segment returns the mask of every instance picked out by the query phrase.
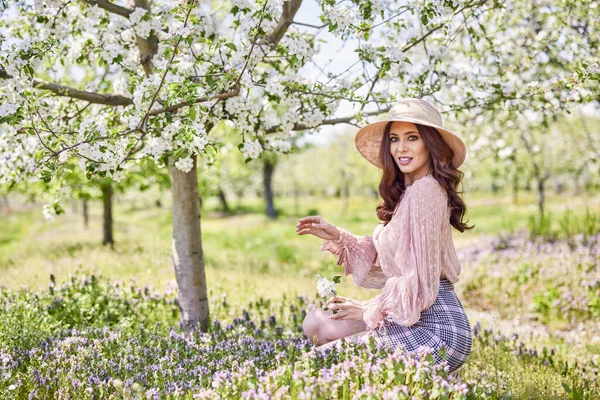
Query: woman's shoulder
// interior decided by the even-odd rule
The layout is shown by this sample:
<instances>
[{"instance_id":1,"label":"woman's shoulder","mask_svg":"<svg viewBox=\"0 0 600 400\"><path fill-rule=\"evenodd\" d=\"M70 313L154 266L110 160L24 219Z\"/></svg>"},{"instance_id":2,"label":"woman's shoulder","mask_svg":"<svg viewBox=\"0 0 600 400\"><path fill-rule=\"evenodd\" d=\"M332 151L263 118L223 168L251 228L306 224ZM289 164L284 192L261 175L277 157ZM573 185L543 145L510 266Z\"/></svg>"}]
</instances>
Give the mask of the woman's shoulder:
<instances>
[{"instance_id":1,"label":"woman's shoulder","mask_svg":"<svg viewBox=\"0 0 600 400\"><path fill-rule=\"evenodd\" d=\"M434 204L447 205L448 203L448 194L445 188L431 175L427 175L415 181L409 188L408 186L407 195L412 199L407 201L415 206L429 207Z\"/></svg>"},{"instance_id":2,"label":"woman's shoulder","mask_svg":"<svg viewBox=\"0 0 600 400\"><path fill-rule=\"evenodd\" d=\"M418 179L412 184L408 186L407 191L410 192L422 194L425 193L430 193L445 194L446 191L433 175L430 174Z\"/></svg>"}]
</instances>

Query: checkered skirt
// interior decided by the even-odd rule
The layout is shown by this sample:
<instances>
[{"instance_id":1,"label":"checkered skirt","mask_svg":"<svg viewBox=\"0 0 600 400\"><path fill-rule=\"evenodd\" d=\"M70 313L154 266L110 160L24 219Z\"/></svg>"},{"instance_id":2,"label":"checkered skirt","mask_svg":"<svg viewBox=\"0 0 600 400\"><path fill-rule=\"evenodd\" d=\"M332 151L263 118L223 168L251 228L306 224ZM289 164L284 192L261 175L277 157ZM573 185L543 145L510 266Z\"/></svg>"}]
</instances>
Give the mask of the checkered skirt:
<instances>
[{"instance_id":1,"label":"checkered skirt","mask_svg":"<svg viewBox=\"0 0 600 400\"><path fill-rule=\"evenodd\" d=\"M453 283L446 279L441 279L439 293L432 306L421 312L419 321L413 325L408 327L400 325L392 321L391 317L386 317L384 333L377 330L377 335L388 345L395 348L403 344L407 352L415 352L421 346L431 347L436 365L444 359L439 351L443 346L446 351L446 358L451 372L457 370L466 360L471 352L472 338L470 323L462 305L455 293Z\"/></svg>"}]
</instances>

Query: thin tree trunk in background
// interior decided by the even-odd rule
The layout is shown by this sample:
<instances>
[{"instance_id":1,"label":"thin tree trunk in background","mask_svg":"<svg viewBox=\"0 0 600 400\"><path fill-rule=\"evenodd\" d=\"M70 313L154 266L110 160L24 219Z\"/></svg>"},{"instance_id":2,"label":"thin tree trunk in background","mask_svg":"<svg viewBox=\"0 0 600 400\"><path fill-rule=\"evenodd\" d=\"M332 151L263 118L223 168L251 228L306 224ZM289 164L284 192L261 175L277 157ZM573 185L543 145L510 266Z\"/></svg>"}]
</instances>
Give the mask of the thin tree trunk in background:
<instances>
[{"instance_id":1,"label":"thin tree trunk in background","mask_svg":"<svg viewBox=\"0 0 600 400\"><path fill-rule=\"evenodd\" d=\"M180 171L174 167L172 158L169 163L172 199L173 259L176 278L179 290L178 302L181 313L181 323L184 331L188 333L199 326L202 332L207 332L209 324L209 307L201 235L200 199L198 191L197 164L196 156L193 156L194 165L191 171L187 173Z\"/></svg>"},{"instance_id":2,"label":"thin tree trunk in background","mask_svg":"<svg viewBox=\"0 0 600 400\"><path fill-rule=\"evenodd\" d=\"M538 200L538 207L540 212L540 216L543 217L544 215L545 192L545 185L544 187L545 179L543 178L538 178L537 182Z\"/></svg>"},{"instance_id":3,"label":"thin tree trunk in background","mask_svg":"<svg viewBox=\"0 0 600 400\"><path fill-rule=\"evenodd\" d=\"M89 228L89 223L88 204L88 199L84 197L82 200L83 219L84 221L84 228L87 229Z\"/></svg>"},{"instance_id":4,"label":"thin tree trunk in background","mask_svg":"<svg viewBox=\"0 0 600 400\"><path fill-rule=\"evenodd\" d=\"M574 179L574 194L576 195L580 195L582 191L581 185L581 181L584 170L584 168L580 168L580 169L576 171Z\"/></svg>"},{"instance_id":5,"label":"thin tree trunk in background","mask_svg":"<svg viewBox=\"0 0 600 400\"><path fill-rule=\"evenodd\" d=\"M230 212L230 208L229 208L225 193L221 187L219 187L218 192L218 197L221 204L221 208L223 213L228 213Z\"/></svg>"},{"instance_id":6,"label":"thin tree trunk in background","mask_svg":"<svg viewBox=\"0 0 600 400\"><path fill-rule=\"evenodd\" d=\"M341 172L341 185L340 189L341 205L340 204L341 209L340 211L341 215L346 215L348 207L349 191L349 184L347 174L344 166Z\"/></svg>"},{"instance_id":7,"label":"thin tree trunk in background","mask_svg":"<svg viewBox=\"0 0 600 400\"><path fill-rule=\"evenodd\" d=\"M111 183L102 183L101 185L103 204L103 244L106 245L114 246L113 229L112 202L112 198L113 192Z\"/></svg>"},{"instance_id":8,"label":"thin tree trunk in background","mask_svg":"<svg viewBox=\"0 0 600 400\"><path fill-rule=\"evenodd\" d=\"M269 218L274 219L278 216L277 215L274 205L272 186L272 178L275 165L274 163L265 158L263 166L263 173L264 193L266 204L266 214Z\"/></svg>"}]
</instances>

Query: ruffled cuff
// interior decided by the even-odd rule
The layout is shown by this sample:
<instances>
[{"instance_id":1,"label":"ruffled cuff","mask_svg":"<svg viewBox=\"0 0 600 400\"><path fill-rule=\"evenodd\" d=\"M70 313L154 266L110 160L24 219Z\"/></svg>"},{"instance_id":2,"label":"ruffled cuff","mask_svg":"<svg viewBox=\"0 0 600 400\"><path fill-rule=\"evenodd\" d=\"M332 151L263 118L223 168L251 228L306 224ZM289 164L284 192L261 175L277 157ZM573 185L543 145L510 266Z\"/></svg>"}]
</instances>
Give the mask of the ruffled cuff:
<instances>
[{"instance_id":1,"label":"ruffled cuff","mask_svg":"<svg viewBox=\"0 0 600 400\"><path fill-rule=\"evenodd\" d=\"M385 320L386 314L380 309L379 304L378 297L377 295L374 299L367 300L362 303L363 309L363 320L368 327L372 329L380 329L384 326L386 322Z\"/></svg>"},{"instance_id":2,"label":"ruffled cuff","mask_svg":"<svg viewBox=\"0 0 600 400\"><path fill-rule=\"evenodd\" d=\"M351 233L338 227L340 233L338 240L323 240L320 249L322 251L329 251L333 254L338 257L337 265L341 265L344 264L344 274L347 275L351 274L349 263L350 252L356 244L357 240Z\"/></svg>"}]
</instances>

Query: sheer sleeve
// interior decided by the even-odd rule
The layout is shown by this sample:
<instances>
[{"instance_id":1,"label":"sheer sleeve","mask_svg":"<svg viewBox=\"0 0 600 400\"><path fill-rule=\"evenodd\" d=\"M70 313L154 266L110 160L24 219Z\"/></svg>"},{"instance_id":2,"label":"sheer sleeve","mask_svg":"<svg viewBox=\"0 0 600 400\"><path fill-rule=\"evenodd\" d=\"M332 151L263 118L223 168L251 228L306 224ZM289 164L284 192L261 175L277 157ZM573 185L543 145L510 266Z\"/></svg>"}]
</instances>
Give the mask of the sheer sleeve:
<instances>
[{"instance_id":1,"label":"sheer sleeve","mask_svg":"<svg viewBox=\"0 0 600 400\"><path fill-rule=\"evenodd\" d=\"M352 274L355 283L359 286L367 288L383 288L385 283L388 278L381 269L378 262L377 252L371 236L356 236L345 230L337 228L340 230L340 236L338 240L324 240L320 249L329 251L338 257L337 265L344 264L344 273L346 276Z\"/></svg>"},{"instance_id":2,"label":"sheer sleeve","mask_svg":"<svg viewBox=\"0 0 600 400\"><path fill-rule=\"evenodd\" d=\"M401 217L407 222L398 225L400 230L398 247L394 257L394 264L402 275L389 278L380 294L374 298L363 302L363 318L367 326L373 329L384 324L384 318L389 315L395 323L405 326L411 326L419 320L421 311L426 309L432 305L438 295L442 261L441 248L441 231L442 223L447 214L447 196L445 191L437 182L428 180L416 183L407 199L408 203L406 210Z\"/></svg>"}]
</instances>

